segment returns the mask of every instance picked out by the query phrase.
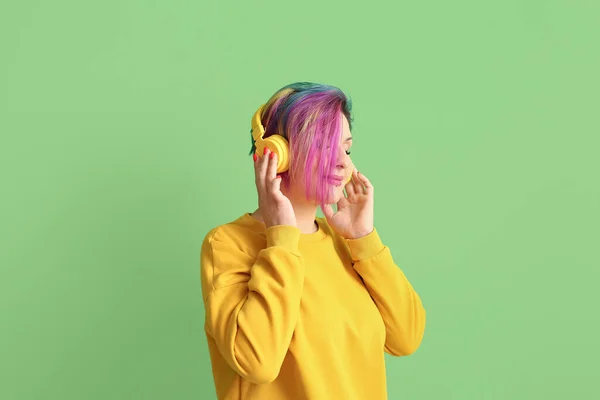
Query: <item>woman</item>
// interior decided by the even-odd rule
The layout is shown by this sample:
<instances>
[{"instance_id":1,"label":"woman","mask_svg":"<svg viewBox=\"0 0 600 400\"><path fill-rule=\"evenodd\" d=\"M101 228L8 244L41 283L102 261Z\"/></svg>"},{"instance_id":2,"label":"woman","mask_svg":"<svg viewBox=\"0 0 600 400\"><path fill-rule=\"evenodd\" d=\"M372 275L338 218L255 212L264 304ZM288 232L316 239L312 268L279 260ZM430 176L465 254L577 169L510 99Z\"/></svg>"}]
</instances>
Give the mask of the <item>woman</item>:
<instances>
[{"instance_id":1,"label":"woman","mask_svg":"<svg viewBox=\"0 0 600 400\"><path fill-rule=\"evenodd\" d=\"M206 316L205 327L218 399L271 399L375 400L387 398L384 352L397 356L412 354L421 343L425 324L425 311L418 295L392 258L390 249L383 244L373 224L373 186L365 176L354 168L349 156L352 145L351 128L351 102L337 87L301 82L282 87L256 113L253 122L253 158L259 208L210 231L203 241L201 253L201 277ZM277 139L282 146L264 143L269 137ZM322 209L324 218L316 217L317 207Z\"/></svg>"}]
</instances>

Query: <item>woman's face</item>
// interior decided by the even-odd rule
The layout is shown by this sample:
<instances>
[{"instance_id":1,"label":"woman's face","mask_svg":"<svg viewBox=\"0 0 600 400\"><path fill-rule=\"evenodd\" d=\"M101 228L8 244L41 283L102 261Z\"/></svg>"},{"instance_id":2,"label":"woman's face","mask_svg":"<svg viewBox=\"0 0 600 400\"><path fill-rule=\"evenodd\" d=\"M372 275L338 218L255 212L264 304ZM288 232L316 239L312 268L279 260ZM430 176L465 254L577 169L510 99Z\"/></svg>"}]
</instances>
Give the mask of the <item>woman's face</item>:
<instances>
[{"instance_id":1,"label":"woman's face","mask_svg":"<svg viewBox=\"0 0 600 400\"><path fill-rule=\"evenodd\" d=\"M330 176L328 182L331 186L332 192L330 200L327 201L328 204L333 204L338 202L340 198L344 195L343 191L345 187L345 183L352 174L354 167L349 154L352 143L352 137L347 119L346 120L345 115L342 119L342 125L343 129L340 141L338 145L338 162L333 172L333 176ZM312 173L317 174L317 172L315 168Z\"/></svg>"},{"instance_id":2,"label":"woman's face","mask_svg":"<svg viewBox=\"0 0 600 400\"><path fill-rule=\"evenodd\" d=\"M354 166L348 154L352 145L352 138L348 121L344 115L342 121L342 133L337 150L337 157L338 163L332 171L332 175L328 177L327 181L329 185L330 192L326 202L328 204L336 204L344 194L345 183L354 170ZM295 182L290 189L292 193L287 195L306 201L304 190L305 180L303 176L299 182ZM315 178L319 172L317 169L317 162L313 163L312 173ZM316 199L310 198L308 201L316 204Z\"/></svg>"}]
</instances>

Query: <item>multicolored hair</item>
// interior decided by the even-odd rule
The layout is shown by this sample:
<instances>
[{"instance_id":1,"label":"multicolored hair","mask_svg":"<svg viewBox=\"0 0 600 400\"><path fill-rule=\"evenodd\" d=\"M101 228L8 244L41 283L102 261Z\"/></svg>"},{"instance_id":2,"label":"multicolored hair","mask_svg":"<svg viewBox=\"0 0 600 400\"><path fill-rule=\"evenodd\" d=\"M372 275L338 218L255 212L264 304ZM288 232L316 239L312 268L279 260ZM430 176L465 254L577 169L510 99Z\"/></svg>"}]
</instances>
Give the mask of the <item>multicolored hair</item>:
<instances>
[{"instance_id":1,"label":"multicolored hair","mask_svg":"<svg viewBox=\"0 0 600 400\"><path fill-rule=\"evenodd\" d=\"M338 145L343 131L342 118L345 116L352 130L352 101L340 89L334 86L309 82L297 82L282 87L266 102L260 118L265 129L265 138L276 133L284 136L288 140L290 148L290 165L289 170L281 174L283 187L289 188L290 184L302 175L306 178L305 193L307 198L315 198L321 206L325 204L330 186L326 177L332 174L337 165ZM317 171L323 171L313 176L312 165L317 162ZM253 138L250 156L255 152L255 148Z\"/></svg>"}]
</instances>

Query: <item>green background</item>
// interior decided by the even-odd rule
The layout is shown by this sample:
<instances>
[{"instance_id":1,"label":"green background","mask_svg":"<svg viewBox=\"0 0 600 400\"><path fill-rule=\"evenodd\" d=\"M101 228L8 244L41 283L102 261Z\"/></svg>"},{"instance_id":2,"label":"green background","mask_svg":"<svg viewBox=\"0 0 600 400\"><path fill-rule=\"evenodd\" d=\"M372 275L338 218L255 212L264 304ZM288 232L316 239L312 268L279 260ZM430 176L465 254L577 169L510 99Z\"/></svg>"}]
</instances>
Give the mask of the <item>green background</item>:
<instances>
[{"instance_id":1,"label":"green background","mask_svg":"<svg viewBox=\"0 0 600 400\"><path fill-rule=\"evenodd\" d=\"M328 2L83 1L9 1L0 6L0 168L1 172L0 399L212 399L214 390L205 337L199 275L199 245L209 229L256 207L249 134L251 114L279 87L295 81L315 81L339 86L353 99L355 114L353 160L376 187L375 220L383 239L424 300L429 320L421 348L409 358L387 358L389 399L594 399L600 396L598 284L600 261L599 117L600 109L600 4L594 1L526 1Z\"/></svg>"}]
</instances>

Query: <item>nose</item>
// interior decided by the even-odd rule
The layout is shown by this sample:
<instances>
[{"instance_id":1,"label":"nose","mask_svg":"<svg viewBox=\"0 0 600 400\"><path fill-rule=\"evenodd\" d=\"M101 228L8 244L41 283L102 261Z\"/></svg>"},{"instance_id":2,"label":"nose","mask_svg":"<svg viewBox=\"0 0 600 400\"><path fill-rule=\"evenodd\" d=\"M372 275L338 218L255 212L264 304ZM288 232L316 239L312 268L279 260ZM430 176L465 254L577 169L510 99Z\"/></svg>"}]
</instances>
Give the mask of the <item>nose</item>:
<instances>
[{"instance_id":1,"label":"nose","mask_svg":"<svg viewBox=\"0 0 600 400\"><path fill-rule=\"evenodd\" d=\"M347 169L350 164L350 157L346 152L346 150L342 147L341 147L338 153L337 159L337 163L336 167L344 170Z\"/></svg>"}]
</instances>

